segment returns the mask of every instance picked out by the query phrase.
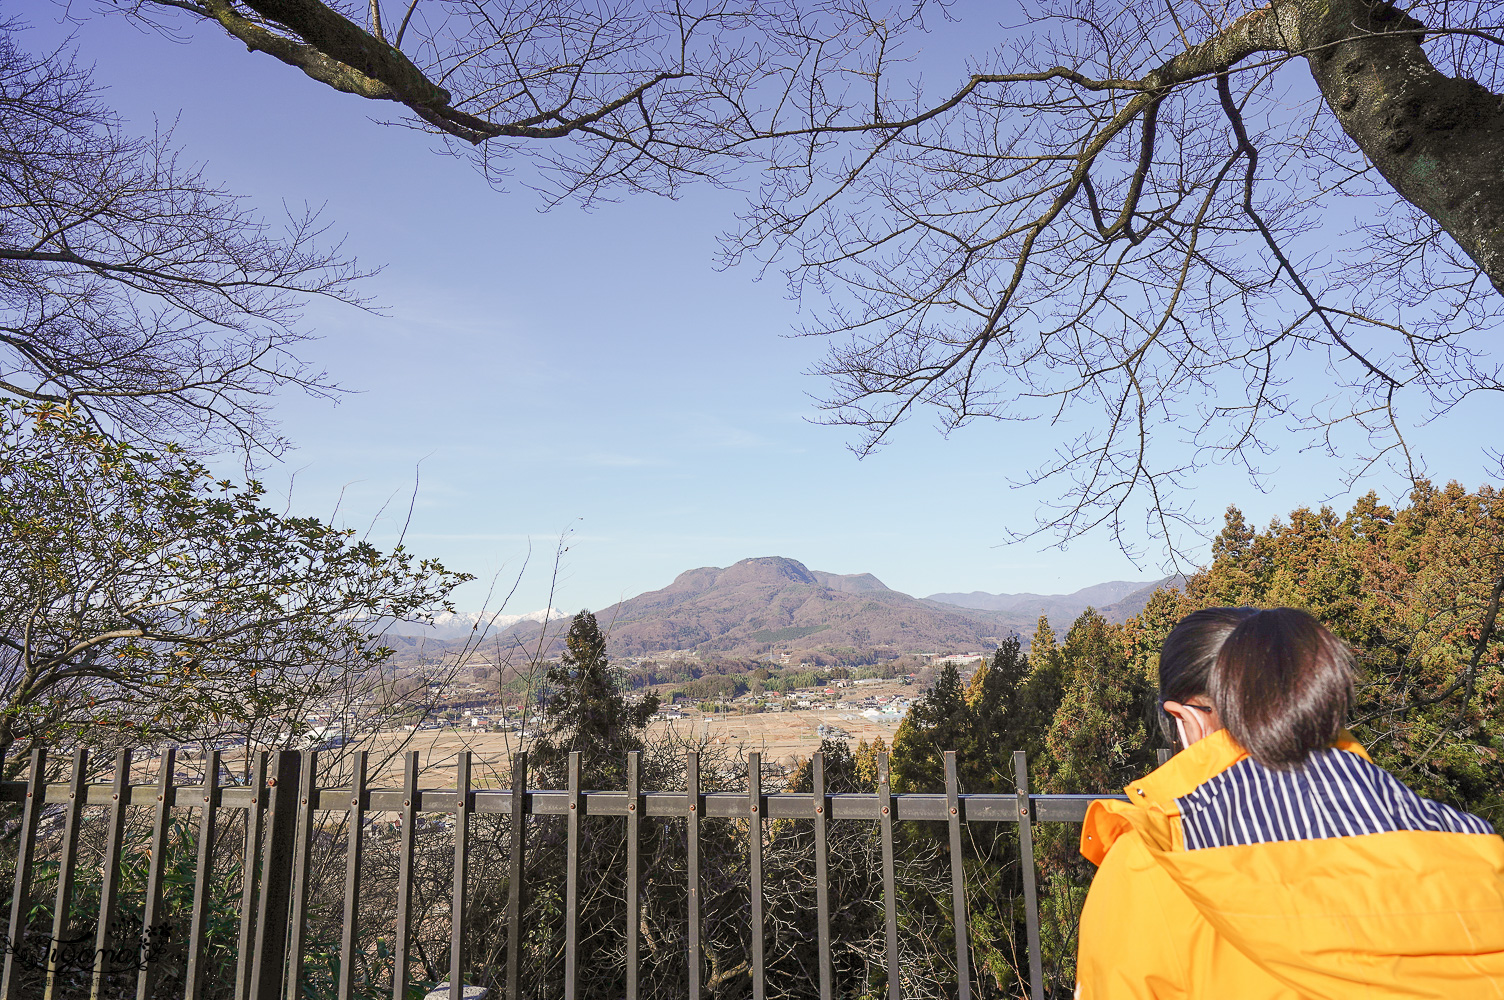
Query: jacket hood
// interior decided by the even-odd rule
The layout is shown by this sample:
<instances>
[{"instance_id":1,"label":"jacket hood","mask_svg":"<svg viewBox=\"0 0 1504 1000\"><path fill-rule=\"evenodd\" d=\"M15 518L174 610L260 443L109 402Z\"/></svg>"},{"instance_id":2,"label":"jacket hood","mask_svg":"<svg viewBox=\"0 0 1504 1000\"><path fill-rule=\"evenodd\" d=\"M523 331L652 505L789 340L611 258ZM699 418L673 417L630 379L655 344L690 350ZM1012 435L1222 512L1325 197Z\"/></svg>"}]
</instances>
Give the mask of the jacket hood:
<instances>
[{"instance_id":1,"label":"jacket hood","mask_svg":"<svg viewBox=\"0 0 1504 1000\"><path fill-rule=\"evenodd\" d=\"M1302 997L1479 996L1504 998L1504 840L1493 834L1407 830L1187 849L1180 800L1249 756L1224 730L1197 742L1148 776L1125 787L1129 802L1093 802L1082 831L1081 853L1098 865L1119 838L1135 833L1149 853L1220 936ZM1345 731L1333 746L1368 760L1365 750ZM1458 976L1457 990L1434 984ZM1464 981L1485 986L1483 993L1462 985ZM1419 991L1407 984L1432 983Z\"/></svg>"}]
</instances>

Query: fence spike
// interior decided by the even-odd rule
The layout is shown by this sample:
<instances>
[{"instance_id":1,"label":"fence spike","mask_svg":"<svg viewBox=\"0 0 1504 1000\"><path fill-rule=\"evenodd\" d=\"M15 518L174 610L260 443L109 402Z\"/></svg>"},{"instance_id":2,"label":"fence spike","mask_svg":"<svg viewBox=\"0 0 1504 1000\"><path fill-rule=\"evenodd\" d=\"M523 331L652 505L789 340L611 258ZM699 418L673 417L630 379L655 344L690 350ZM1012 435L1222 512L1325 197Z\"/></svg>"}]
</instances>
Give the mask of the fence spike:
<instances>
[{"instance_id":1,"label":"fence spike","mask_svg":"<svg viewBox=\"0 0 1504 1000\"><path fill-rule=\"evenodd\" d=\"M307 948L307 915L313 841L315 807L318 803L317 770L318 750L309 750L304 753L299 781L300 786L291 880L290 923L290 936L288 948L288 974L286 996L291 1000L302 997L305 959Z\"/></svg>"},{"instance_id":2,"label":"fence spike","mask_svg":"<svg viewBox=\"0 0 1504 1000\"><path fill-rule=\"evenodd\" d=\"M354 961L358 938L360 887L360 869L363 852L368 752L360 749L352 757L352 776L347 816L347 844L343 918L337 991L338 1000L352 1000L354 988Z\"/></svg>"},{"instance_id":3,"label":"fence spike","mask_svg":"<svg viewBox=\"0 0 1504 1000\"><path fill-rule=\"evenodd\" d=\"M415 833L419 795L418 782L419 754L416 750L405 753L402 810L400 814L401 836L395 941L393 983L393 1000L407 1000L409 973L409 951L411 935L411 917L413 893L413 870L416 848Z\"/></svg>"},{"instance_id":4,"label":"fence spike","mask_svg":"<svg viewBox=\"0 0 1504 1000\"><path fill-rule=\"evenodd\" d=\"M689 1000L701 1000L701 925L700 834L702 803L700 793L699 753L688 750L686 758L687 874L687 964Z\"/></svg>"},{"instance_id":5,"label":"fence spike","mask_svg":"<svg viewBox=\"0 0 1504 1000\"><path fill-rule=\"evenodd\" d=\"M748 811L750 928L753 1000L765 1000L766 981L765 970L765 932L763 872L763 810L761 778L761 757L759 752L753 750L748 757Z\"/></svg>"},{"instance_id":6,"label":"fence spike","mask_svg":"<svg viewBox=\"0 0 1504 1000\"><path fill-rule=\"evenodd\" d=\"M816 751L811 759L813 793L816 882L818 980L821 1000L833 1000L833 973L831 956L828 854L828 829L827 825L830 800L826 793L823 753Z\"/></svg>"},{"instance_id":7,"label":"fence spike","mask_svg":"<svg viewBox=\"0 0 1504 1000\"><path fill-rule=\"evenodd\" d=\"M159 759L156 805L149 851L148 882L138 950L139 964L136 995L138 1000L150 1000L156 954L155 943L159 936L162 923L162 902L171 808L175 803L175 792L173 783L176 755L176 748L167 748Z\"/></svg>"},{"instance_id":8,"label":"fence spike","mask_svg":"<svg viewBox=\"0 0 1504 1000\"><path fill-rule=\"evenodd\" d=\"M198 838L198 851L193 906L188 947L185 993L185 1000L198 1000L205 982L205 950L209 897L209 881L212 874L219 795L220 750L211 750L206 754L204 777Z\"/></svg>"},{"instance_id":9,"label":"fence spike","mask_svg":"<svg viewBox=\"0 0 1504 1000\"><path fill-rule=\"evenodd\" d=\"M125 819L130 797L130 775L133 754L128 748L117 751L114 775L110 786L111 800L107 813L107 823L101 871L100 910L96 923L95 949L90 994L91 1000L101 1000L112 960L117 956L111 942L117 930L118 902L120 879L120 861L123 848Z\"/></svg>"},{"instance_id":10,"label":"fence spike","mask_svg":"<svg viewBox=\"0 0 1504 1000\"><path fill-rule=\"evenodd\" d=\"M25 944L26 926L38 828L46 797L46 750L36 747L30 755L30 767L19 835L17 859L8 927L8 941L0 974L0 999L15 1000L15 961Z\"/></svg>"},{"instance_id":11,"label":"fence spike","mask_svg":"<svg viewBox=\"0 0 1504 1000\"><path fill-rule=\"evenodd\" d=\"M54 908L53 930L48 955L44 1000L56 1000L63 943L67 940L73 883L75 875L82 811L87 798L86 763L87 759L85 750L75 749L65 815L65 827Z\"/></svg>"},{"instance_id":12,"label":"fence spike","mask_svg":"<svg viewBox=\"0 0 1504 1000\"><path fill-rule=\"evenodd\" d=\"M450 969L450 1000L463 1000L464 946L464 925L466 914L466 889L468 871L469 819L471 808L471 750L462 750L457 760L454 841L455 846L451 914Z\"/></svg>"},{"instance_id":13,"label":"fence spike","mask_svg":"<svg viewBox=\"0 0 1504 1000\"><path fill-rule=\"evenodd\" d=\"M512 761L512 786L510 794L510 850L509 863L507 952L507 1000L520 1000L521 994L520 979L522 955L522 923L525 835L527 827L526 814L528 759L527 750L514 753Z\"/></svg>"},{"instance_id":14,"label":"fence spike","mask_svg":"<svg viewBox=\"0 0 1504 1000\"><path fill-rule=\"evenodd\" d=\"M896 880L893 834L893 799L891 791L888 754L882 752L878 757L878 795L880 815L879 822L882 853L882 873L886 935L888 990L889 1000L902 1000L902 990L897 913Z\"/></svg>"},{"instance_id":15,"label":"fence spike","mask_svg":"<svg viewBox=\"0 0 1504 1000\"><path fill-rule=\"evenodd\" d=\"M642 806L640 795L641 752L634 751L627 753L626 770L626 786L627 798L626 831L627 869L625 916L626 920L626 1000L639 1000L639 952L640 936L638 926L640 902L640 821Z\"/></svg>"},{"instance_id":16,"label":"fence spike","mask_svg":"<svg viewBox=\"0 0 1504 1000\"><path fill-rule=\"evenodd\" d=\"M251 1000L279 1000L284 980L291 876L298 809L301 754L296 751L282 750L272 758L272 767L259 793L265 801L266 833L261 869L250 993Z\"/></svg>"},{"instance_id":17,"label":"fence spike","mask_svg":"<svg viewBox=\"0 0 1504 1000\"><path fill-rule=\"evenodd\" d=\"M953 914L957 975L957 1000L970 1000L971 992L969 953L969 935L967 919L967 904L961 824L962 820L957 769L957 756L955 751L946 751L944 756L952 887Z\"/></svg>"},{"instance_id":18,"label":"fence spike","mask_svg":"<svg viewBox=\"0 0 1504 1000\"><path fill-rule=\"evenodd\" d=\"M581 843L581 752L573 751L568 754L567 769L568 811L566 818L565 957L564 1000L576 1000L578 987L579 864Z\"/></svg>"},{"instance_id":19,"label":"fence spike","mask_svg":"<svg viewBox=\"0 0 1504 1000\"><path fill-rule=\"evenodd\" d=\"M1044 1000L1044 989L1042 965L1042 947L1040 937L1040 919L1037 889L1037 875L1033 845L1032 826L1032 813L1026 755L1025 751L1015 751L1013 755L1018 807L1018 831L1020 847L1020 864L1023 879L1026 911L1027 942L1031 1000Z\"/></svg>"},{"instance_id":20,"label":"fence spike","mask_svg":"<svg viewBox=\"0 0 1504 1000\"><path fill-rule=\"evenodd\" d=\"M249 784L251 795L246 812L246 825L242 872L242 891L237 958L236 987L236 1000L246 1000L250 995L250 981L253 970L255 921L261 838L264 823L266 796L265 780L268 755L267 751L257 751L253 761Z\"/></svg>"}]
</instances>

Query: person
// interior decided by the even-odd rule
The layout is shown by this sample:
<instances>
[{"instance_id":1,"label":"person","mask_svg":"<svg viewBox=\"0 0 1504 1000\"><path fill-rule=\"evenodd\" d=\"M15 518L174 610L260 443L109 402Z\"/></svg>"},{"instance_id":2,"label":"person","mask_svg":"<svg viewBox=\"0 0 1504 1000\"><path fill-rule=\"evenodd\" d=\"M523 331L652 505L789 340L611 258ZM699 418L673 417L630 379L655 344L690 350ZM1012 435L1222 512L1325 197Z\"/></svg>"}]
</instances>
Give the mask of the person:
<instances>
[{"instance_id":1,"label":"person","mask_svg":"<svg viewBox=\"0 0 1504 1000\"><path fill-rule=\"evenodd\" d=\"M1080 918L1076 996L1079 1000L1197 998L1224 1000L1348 1000L1362 998L1504 999L1504 842L1483 819L1418 795L1373 762L1343 726L1353 697L1353 669L1349 650L1307 613L1292 609L1212 608L1186 616L1166 639L1160 661L1160 706L1181 750L1164 765L1126 788L1128 801L1100 800L1091 804L1082 831L1081 852L1098 867Z\"/></svg>"}]
</instances>

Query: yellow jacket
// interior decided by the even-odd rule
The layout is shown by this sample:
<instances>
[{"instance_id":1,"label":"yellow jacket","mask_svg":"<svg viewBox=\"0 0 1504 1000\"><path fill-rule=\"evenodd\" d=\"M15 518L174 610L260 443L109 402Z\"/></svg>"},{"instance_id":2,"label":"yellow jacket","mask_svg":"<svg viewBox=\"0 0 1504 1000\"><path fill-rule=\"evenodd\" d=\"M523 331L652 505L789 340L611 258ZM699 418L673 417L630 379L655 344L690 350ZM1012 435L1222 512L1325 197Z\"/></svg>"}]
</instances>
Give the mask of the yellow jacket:
<instances>
[{"instance_id":1,"label":"yellow jacket","mask_svg":"<svg viewBox=\"0 0 1504 1000\"><path fill-rule=\"evenodd\" d=\"M1418 797L1376 766L1349 734L1295 776L1269 771L1250 759L1224 730L1198 742L1126 790L1130 801L1093 802L1082 829L1081 852L1099 867L1081 914L1077 996L1080 1000L1179 1000L1374 1000L1403 997L1504 1000L1504 841L1478 818Z\"/></svg>"}]
</instances>

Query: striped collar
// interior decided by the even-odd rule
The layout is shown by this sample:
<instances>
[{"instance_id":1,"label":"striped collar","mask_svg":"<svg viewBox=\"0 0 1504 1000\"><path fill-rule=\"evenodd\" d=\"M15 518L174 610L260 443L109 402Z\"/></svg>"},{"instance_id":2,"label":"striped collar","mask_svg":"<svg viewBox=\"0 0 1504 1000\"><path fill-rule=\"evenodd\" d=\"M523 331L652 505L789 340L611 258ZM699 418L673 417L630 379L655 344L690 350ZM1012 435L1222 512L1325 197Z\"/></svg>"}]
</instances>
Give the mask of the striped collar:
<instances>
[{"instance_id":1,"label":"striped collar","mask_svg":"<svg viewBox=\"0 0 1504 1000\"><path fill-rule=\"evenodd\" d=\"M1124 789L1130 801L1140 806L1156 807L1167 815L1179 815L1180 810L1176 800L1189 793L1210 779L1232 767L1249 756L1226 729L1221 729L1198 741L1143 778L1129 784ZM1331 746L1354 753L1366 760L1371 760L1366 751L1347 730L1343 728Z\"/></svg>"},{"instance_id":2,"label":"striped collar","mask_svg":"<svg viewBox=\"0 0 1504 1000\"><path fill-rule=\"evenodd\" d=\"M1183 846L1187 850L1341 838L1406 831L1491 835L1494 831L1486 821L1441 802L1423 798L1386 771L1357 754L1330 747L1312 753L1299 768L1287 771L1268 768L1247 757L1178 799Z\"/></svg>"}]
</instances>

